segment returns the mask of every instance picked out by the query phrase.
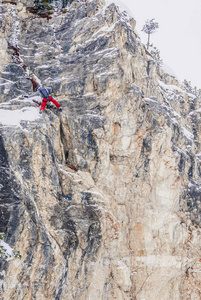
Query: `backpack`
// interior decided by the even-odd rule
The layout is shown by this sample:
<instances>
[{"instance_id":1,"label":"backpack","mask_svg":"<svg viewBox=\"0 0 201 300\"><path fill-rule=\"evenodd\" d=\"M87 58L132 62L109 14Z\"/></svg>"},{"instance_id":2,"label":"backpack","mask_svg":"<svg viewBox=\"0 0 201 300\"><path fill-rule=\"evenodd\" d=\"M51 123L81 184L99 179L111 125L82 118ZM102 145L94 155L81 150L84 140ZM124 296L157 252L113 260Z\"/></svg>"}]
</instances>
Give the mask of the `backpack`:
<instances>
[{"instance_id":1,"label":"backpack","mask_svg":"<svg viewBox=\"0 0 201 300\"><path fill-rule=\"evenodd\" d=\"M38 91L39 91L43 98L48 99L49 99L49 94L47 90L48 89L42 88L44 87L39 87Z\"/></svg>"}]
</instances>

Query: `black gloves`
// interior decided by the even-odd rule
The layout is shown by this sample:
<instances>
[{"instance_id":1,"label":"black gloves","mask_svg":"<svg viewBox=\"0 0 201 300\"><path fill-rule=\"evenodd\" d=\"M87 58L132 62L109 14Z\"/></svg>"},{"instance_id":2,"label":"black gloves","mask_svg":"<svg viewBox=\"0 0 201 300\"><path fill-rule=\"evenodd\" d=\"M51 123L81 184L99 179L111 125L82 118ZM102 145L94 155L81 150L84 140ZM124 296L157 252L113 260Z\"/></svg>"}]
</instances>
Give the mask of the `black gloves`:
<instances>
[{"instance_id":1,"label":"black gloves","mask_svg":"<svg viewBox=\"0 0 201 300\"><path fill-rule=\"evenodd\" d=\"M28 98L27 94L26 96L25 94L24 98Z\"/></svg>"}]
</instances>

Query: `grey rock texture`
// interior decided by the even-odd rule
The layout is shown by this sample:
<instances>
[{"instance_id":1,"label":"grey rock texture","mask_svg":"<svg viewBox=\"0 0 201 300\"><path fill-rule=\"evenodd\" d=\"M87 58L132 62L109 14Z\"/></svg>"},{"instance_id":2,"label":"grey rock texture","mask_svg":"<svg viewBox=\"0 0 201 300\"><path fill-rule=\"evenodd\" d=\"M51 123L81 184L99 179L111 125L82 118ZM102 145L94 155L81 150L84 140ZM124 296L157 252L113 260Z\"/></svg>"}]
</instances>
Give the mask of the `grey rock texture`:
<instances>
[{"instance_id":1,"label":"grey rock texture","mask_svg":"<svg viewBox=\"0 0 201 300\"><path fill-rule=\"evenodd\" d=\"M26 10L26 2L17 5L1 4L1 20L7 20L7 26L2 26L0 38L4 42L2 50L4 57L0 62L1 77L0 82L0 230L5 243L20 253L21 258L6 259L0 256L0 284L1 298L5 300L38 299L61 299L111 299L151 299L200 299L201 280L200 243L200 214L201 206L200 191L201 187L200 176L200 116L199 99L187 93L175 77L157 70L156 65L135 32L135 21L113 4L106 6L104 1L95 0L86 2L74 1L66 11L54 12L51 19L35 17ZM21 100L20 96L33 92L27 76L34 76L45 86L53 84L54 96L62 105L63 113L47 109L42 116L38 114L39 109L32 100ZM19 50L16 58L16 51L9 44ZM54 77L61 60L61 65Z\"/></svg>"}]
</instances>

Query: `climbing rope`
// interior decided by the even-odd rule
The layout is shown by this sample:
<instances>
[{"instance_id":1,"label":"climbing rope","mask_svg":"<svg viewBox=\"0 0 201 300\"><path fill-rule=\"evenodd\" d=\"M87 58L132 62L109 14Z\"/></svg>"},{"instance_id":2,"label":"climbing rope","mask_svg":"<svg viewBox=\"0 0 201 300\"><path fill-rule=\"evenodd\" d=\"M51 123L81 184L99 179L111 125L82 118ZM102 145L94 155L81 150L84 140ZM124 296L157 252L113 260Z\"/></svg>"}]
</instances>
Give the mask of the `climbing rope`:
<instances>
[{"instance_id":1,"label":"climbing rope","mask_svg":"<svg viewBox=\"0 0 201 300\"><path fill-rule=\"evenodd\" d=\"M84 7L78 19L78 21L75 27L74 28L73 32L66 47L62 57L60 60L59 64L56 70L50 85L51 88L52 86L54 81L57 75L64 57L66 54L72 41L72 39L74 35L80 19L81 19L82 16L86 6L86 4L84 1ZM49 103L50 118L50 122L52 134L52 139L53 155L53 160L56 167L55 151L54 150L54 136L52 120L53 120L51 112L50 101Z\"/></svg>"}]
</instances>

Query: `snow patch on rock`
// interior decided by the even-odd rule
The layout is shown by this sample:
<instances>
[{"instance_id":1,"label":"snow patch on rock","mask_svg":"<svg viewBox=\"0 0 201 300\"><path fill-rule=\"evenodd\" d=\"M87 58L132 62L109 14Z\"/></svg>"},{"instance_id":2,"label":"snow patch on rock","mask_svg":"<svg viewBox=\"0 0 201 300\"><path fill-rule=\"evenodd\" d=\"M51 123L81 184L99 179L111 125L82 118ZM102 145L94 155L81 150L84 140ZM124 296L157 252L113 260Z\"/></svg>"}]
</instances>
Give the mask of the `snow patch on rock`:
<instances>
[{"instance_id":1,"label":"snow patch on rock","mask_svg":"<svg viewBox=\"0 0 201 300\"><path fill-rule=\"evenodd\" d=\"M19 110L9 110L1 109L1 106L0 109L0 124L7 126L20 126L21 121L28 121L32 122L36 120L40 117L38 108L33 107L29 107L23 108Z\"/></svg>"}]
</instances>

